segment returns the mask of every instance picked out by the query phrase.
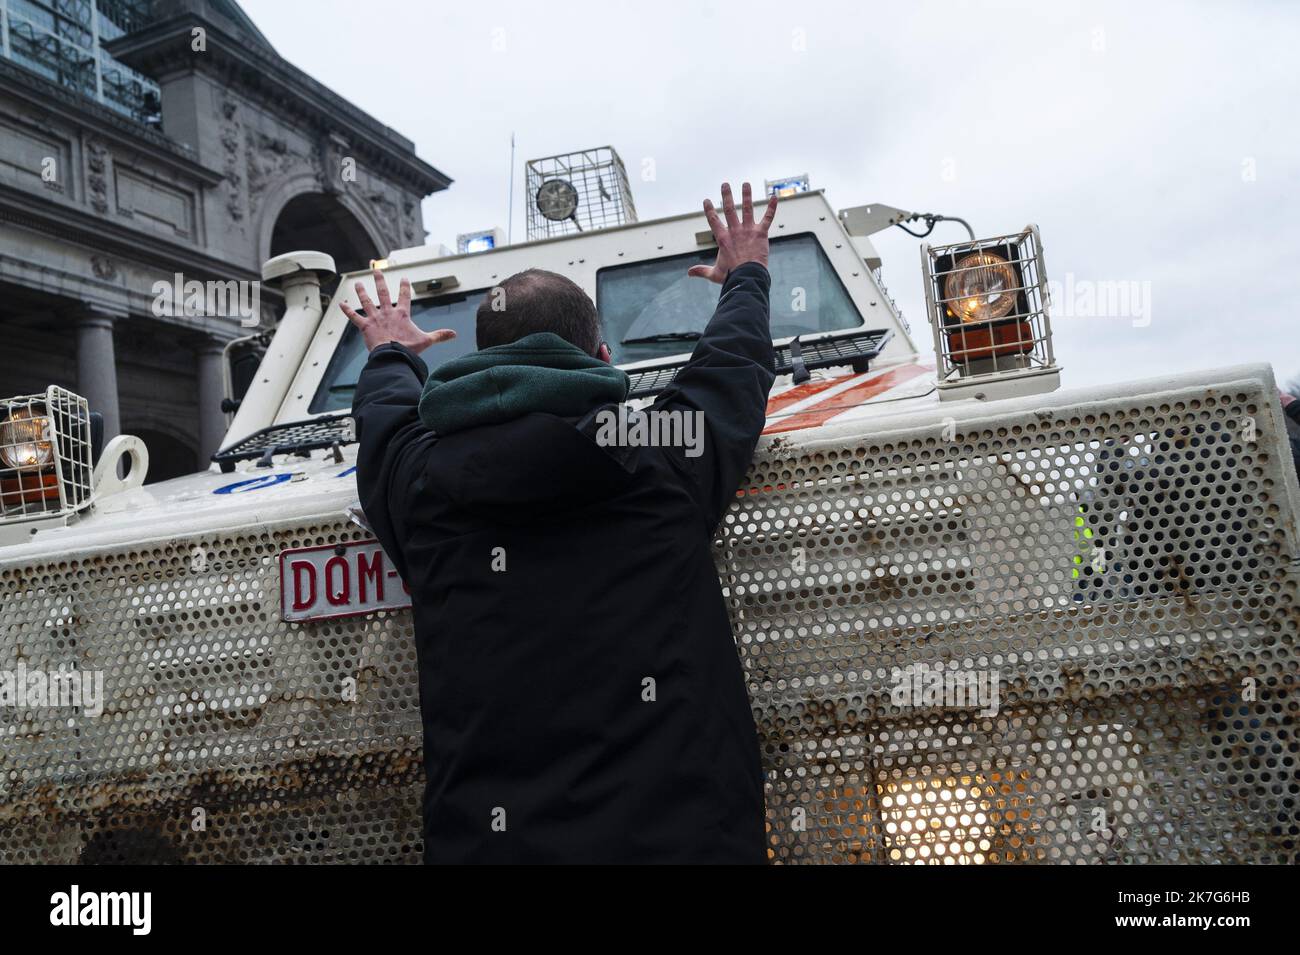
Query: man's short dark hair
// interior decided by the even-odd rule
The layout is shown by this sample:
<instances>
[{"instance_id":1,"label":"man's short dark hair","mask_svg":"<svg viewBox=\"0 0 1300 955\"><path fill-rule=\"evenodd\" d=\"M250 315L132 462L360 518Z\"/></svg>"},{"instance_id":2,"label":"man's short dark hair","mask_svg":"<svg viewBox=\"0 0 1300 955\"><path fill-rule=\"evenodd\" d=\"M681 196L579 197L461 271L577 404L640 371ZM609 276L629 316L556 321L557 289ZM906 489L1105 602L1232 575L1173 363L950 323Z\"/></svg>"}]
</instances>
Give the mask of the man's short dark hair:
<instances>
[{"instance_id":1,"label":"man's short dark hair","mask_svg":"<svg viewBox=\"0 0 1300 955\"><path fill-rule=\"evenodd\" d=\"M591 355L595 355L601 343L600 321L594 304L581 287L562 275L541 269L529 269L510 276L489 291L478 308L476 318L476 336L478 349L507 344L537 332L552 332Z\"/></svg>"}]
</instances>

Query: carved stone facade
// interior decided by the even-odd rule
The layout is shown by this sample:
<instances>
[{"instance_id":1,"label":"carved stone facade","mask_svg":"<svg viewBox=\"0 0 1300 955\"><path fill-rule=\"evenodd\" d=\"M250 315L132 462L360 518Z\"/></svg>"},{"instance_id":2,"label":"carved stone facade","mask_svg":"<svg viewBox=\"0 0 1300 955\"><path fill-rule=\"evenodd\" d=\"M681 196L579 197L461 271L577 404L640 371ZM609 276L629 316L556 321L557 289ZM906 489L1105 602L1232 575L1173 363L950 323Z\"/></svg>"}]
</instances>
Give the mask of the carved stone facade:
<instances>
[{"instance_id":1,"label":"carved stone facade","mask_svg":"<svg viewBox=\"0 0 1300 955\"><path fill-rule=\"evenodd\" d=\"M283 251L313 247L333 254L341 271L364 267L370 259L425 241L419 200L451 181L416 155L412 144L280 58L232 0L159 1L145 25L104 45L116 59L159 84L162 125L135 120L0 57L0 396L41 391L50 383L84 391L77 370L104 391L104 374L86 375L96 356L77 354L78 343L113 342L112 394L87 394L93 405L119 404L122 431L144 436L155 459L150 477L170 476L203 466L221 427L219 408L199 407L199 380L211 383L221 346L252 331L231 314L168 315L158 308L158 282L259 281L262 261ZM268 328L280 314L278 295L261 288L261 328ZM205 36L204 50L193 49L196 28Z\"/></svg>"}]
</instances>

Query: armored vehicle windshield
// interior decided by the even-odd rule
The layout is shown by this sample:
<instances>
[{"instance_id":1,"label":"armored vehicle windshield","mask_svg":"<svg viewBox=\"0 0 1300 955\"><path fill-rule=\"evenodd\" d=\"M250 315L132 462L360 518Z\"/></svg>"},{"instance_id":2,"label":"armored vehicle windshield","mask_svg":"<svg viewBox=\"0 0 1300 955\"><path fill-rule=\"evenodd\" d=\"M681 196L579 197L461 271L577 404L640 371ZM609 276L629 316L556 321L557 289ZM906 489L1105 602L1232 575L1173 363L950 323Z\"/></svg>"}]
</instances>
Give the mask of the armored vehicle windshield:
<instances>
[{"instance_id":1,"label":"armored vehicle windshield","mask_svg":"<svg viewBox=\"0 0 1300 955\"><path fill-rule=\"evenodd\" d=\"M596 272L596 301L607 341L616 365L688 353L716 307L719 287L686 274L691 265L711 262L717 253L712 248L671 256L607 266ZM864 320L812 232L773 239L769 264L774 289L787 290L771 297L771 333L775 339L861 327ZM431 366L475 350L475 311L489 289L485 288L417 299L412 304L412 318L422 329L451 328L457 332L457 339L430 348L423 356ZM349 325L344 331L308 409L313 413L347 410L367 354L356 329Z\"/></svg>"}]
</instances>

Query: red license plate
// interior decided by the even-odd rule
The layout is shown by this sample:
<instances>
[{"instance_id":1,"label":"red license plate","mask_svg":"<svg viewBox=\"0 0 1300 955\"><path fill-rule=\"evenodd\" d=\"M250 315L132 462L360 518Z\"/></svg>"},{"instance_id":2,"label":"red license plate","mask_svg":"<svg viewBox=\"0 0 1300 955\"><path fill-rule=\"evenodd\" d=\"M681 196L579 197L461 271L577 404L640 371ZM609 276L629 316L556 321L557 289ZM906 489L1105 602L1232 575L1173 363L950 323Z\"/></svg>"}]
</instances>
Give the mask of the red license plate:
<instances>
[{"instance_id":1,"label":"red license plate","mask_svg":"<svg viewBox=\"0 0 1300 955\"><path fill-rule=\"evenodd\" d=\"M372 540L345 544L286 550L279 553L282 617L288 621L329 619L411 607L411 600L404 583L378 543Z\"/></svg>"}]
</instances>

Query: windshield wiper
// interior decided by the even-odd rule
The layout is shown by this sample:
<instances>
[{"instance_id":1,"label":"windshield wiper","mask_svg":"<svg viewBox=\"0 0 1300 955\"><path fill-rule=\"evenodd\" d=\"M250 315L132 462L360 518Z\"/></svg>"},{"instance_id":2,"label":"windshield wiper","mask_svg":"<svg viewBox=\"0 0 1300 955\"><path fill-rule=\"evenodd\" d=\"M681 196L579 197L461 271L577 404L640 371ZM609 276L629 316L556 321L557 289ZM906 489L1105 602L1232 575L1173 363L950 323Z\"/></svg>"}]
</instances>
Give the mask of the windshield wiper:
<instances>
[{"instance_id":1,"label":"windshield wiper","mask_svg":"<svg viewBox=\"0 0 1300 955\"><path fill-rule=\"evenodd\" d=\"M621 341L621 345L653 344L680 341L694 341L702 338L702 333L698 331L677 331L642 337L625 339Z\"/></svg>"}]
</instances>

